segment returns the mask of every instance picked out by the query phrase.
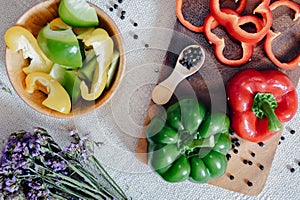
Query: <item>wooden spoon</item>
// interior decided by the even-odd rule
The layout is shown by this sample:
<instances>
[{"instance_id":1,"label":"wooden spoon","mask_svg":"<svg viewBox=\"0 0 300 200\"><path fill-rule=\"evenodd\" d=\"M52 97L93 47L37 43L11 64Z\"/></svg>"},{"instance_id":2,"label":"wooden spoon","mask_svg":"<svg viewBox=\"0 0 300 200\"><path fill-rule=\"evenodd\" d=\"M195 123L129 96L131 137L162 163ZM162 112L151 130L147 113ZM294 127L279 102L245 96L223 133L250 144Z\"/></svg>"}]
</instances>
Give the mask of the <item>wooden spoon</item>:
<instances>
[{"instance_id":1,"label":"wooden spoon","mask_svg":"<svg viewBox=\"0 0 300 200\"><path fill-rule=\"evenodd\" d=\"M176 65L173 71L167 79L157 85L152 92L152 99L155 103L160 105L165 104L169 101L177 86L182 80L195 73L201 68L203 64L205 59L205 55L204 51L202 47L198 45L189 45L181 51L177 60Z\"/></svg>"}]
</instances>

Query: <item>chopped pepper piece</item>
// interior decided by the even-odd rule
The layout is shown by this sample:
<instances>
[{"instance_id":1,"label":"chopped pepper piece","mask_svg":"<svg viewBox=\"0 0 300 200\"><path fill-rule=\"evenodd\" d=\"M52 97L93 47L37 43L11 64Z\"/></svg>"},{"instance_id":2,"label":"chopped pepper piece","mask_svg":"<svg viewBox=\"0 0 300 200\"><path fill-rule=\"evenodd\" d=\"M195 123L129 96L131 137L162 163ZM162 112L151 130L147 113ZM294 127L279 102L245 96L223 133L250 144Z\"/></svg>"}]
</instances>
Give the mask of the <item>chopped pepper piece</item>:
<instances>
[{"instance_id":1,"label":"chopped pepper piece","mask_svg":"<svg viewBox=\"0 0 300 200\"><path fill-rule=\"evenodd\" d=\"M176 15L178 19L182 24L184 26L188 29L195 32L203 32L204 30L204 26L198 26L194 25L190 22L184 18L182 11L182 8L183 0L176 0ZM247 4L247 0L240 0L239 3L239 5L235 11L240 14L241 13L242 13L245 8ZM212 26L214 29L217 25L215 22Z\"/></svg>"},{"instance_id":2,"label":"chopped pepper piece","mask_svg":"<svg viewBox=\"0 0 300 200\"><path fill-rule=\"evenodd\" d=\"M77 68L81 67L82 63L82 58L78 41L75 35L71 29L57 30L51 30L50 25L51 24L47 24L46 26L41 29L38 35L37 40L40 47L47 56L50 59L54 62L59 64L65 66L73 68Z\"/></svg>"},{"instance_id":3,"label":"chopped pepper piece","mask_svg":"<svg viewBox=\"0 0 300 200\"><path fill-rule=\"evenodd\" d=\"M35 37L33 36L31 32L24 28L20 26L13 26L7 30L4 36L5 41L7 46L11 51L15 51L22 50L23 55L24 59L30 58L30 63L28 67L23 68L24 73L29 74L29 73L38 71L47 73L50 71L53 64L45 55L40 48Z\"/></svg>"},{"instance_id":4,"label":"chopped pepper piece","mask_svg":"<svg viewBox=\"0 0 300 200\"><path fill-rule=\"evenodd\" d=\"M282 33L278 32L276 33L270 29L267 34L266 39L264 43L264 48L267 55L272 62L278 67L282 69L290 70L296 68L300 66L300 54L298 54L296 58L293 60L289 62L285 63L278 60L274 54L272 50L272 42ZM287 0L282 0L274 2L270 5L270 9L273 10L280 6L285 6L295 11L295 15L293 21L295 21L299 18L300 14L300 7L297 3Z\"/></svg>"},{"instance_id":5,"label":"chopped pepper piece","mask_svg":"<svg viewBox=\"0 0 300 200\"><path fill-rule=\"evenodd\" d=\"M252 56L254 49L254 44L249 43L241 42L241 46L243 50L243 56L239 59L235 60L231 60L225 57L223 53L223 52L225 48L225 40L224 38L220 38L212 32L213 26L212 28L214 21L215 23L216 21L218 26L219 24L215 19L212 15L208 15L205 20L204 25L204 33L206 37L210 42L214 44L214 48L215 54L218 60L224 64L231 66L240 66L244 64L250 60ZM241 23L246 22L244 23L248 23L248 19L251 18L257 30L259 30L262 28L262 24L260 20L254 16L250 16L246 18L241 16ZM222 12L234 15L239 15L234 10L225 8L220 10L222 10Z\"/></svg>"},{"instance_id":6,"label":"chopped pepper piece","mask_svg":"<svg viewBox=\"0 0 300 200\"><path fill-rule=\"evenodd\" d=\"M26 91L30 93L32 93L36 90L40 90L48 95L48 97L41 103L45 106L49 108L65 114L69 113L71 109L71 103L69 95L59 82L51 77L50 75L42 72L34 72L29 74L28 74L25 80L26 86Z\"/></svg>"},{"instance_id":7,"label":"chopped pepper piece","mask_svg":"<svg viewBox=\"0 0 300 200\"><path fill-rule=\"evenodd\" d=\"M241 137L252 142L261 142L266 140L278 133L282 126L281 123L289 121L296 113L298 105L297 94L293 85L288 76L281 72L276 70L268 70L260 71L253 69L246 69L238 73L228 81L226 88L231 114L231 125L234 131Z\"/></svg>"},{"instance_id":8,"label":"chopped pepper piece","mask_svg":"<svg viewBox=\"0 0 300 200\"><path fill-rule=\"evenodd\" d=\"M148 158L149 164L163 179L169 182L178 182L183 181L189 178L192 182L205 183L210 180L222 175L226 172L227 164L226 155L232 146L228 131L230 123L228 117L222 113L207 114L205 105L195 99L187 97L180 100L169 107L166 115L159 114L154 117L146 127L146 133L149 143L148 148L149 156Z\"/></svg>"},{"instance_id":9,"label":"chopped pepper piece","mask_svg":"<svg viewBox=\"0 0 300 200\"><path fill-rule=\"evenodd\" d=\"M96 65L92 83L90 91L85 81L82 81L80 86L81 92L83 99L91 101L96 99L101 95L105 88L107 79L107 75L112 59L114 47L114 45L113 41L105 30L101 28L96 28L92 33L88 35L83 39L83 43L88 47L93 47L95 53L97 57L97 60L98 64Z\"/></svg>"},{"instance_id":10,"label":"chopped pepper piece","mask_svg":"<svg viewBox=\"0 0 300 200\"><path fill-rule=\"evenodd\" d=\"M241 24L246 24L245 23L245 19L248 19L248 22L252 22L253 18L252 17L255 15L244 15L243 23L241 21L241 16L236 15L232 14L228 14L222 11L220 7L220 0L211 0L210 3L210 9L211 13L220 24L224 26L229 33L236 39L242 42L250 43L254 43L255 44L262 40L272 25L273 17L272 13L269 7L270 1L271 0L262 0L262 2L255 8L253 12L254 14L259 13L263 18L264 25L262 29L254 33L248 32L241 27Z\"/></svg>"}]
</instances>

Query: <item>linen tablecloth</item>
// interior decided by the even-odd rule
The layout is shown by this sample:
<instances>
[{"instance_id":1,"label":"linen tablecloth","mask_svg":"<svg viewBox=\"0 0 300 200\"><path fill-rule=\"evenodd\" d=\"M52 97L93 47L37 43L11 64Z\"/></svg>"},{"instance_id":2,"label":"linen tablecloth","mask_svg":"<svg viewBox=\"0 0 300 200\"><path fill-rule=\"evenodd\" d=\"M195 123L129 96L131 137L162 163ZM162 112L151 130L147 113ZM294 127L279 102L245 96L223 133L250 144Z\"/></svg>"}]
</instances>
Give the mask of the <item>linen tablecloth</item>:
<instances>
[{"instance_id":1,"label":"linen tablecloth","mask_svg":"<svg viewBox=\"0 0 300 200\"><path fill-rule=\"evenodd\" d=\"M9 134L18 130L30 130L38 126L44 128L63 146L67 140L69 131L77 129L80 134L90 133L94 141L103 143L95 151L97 157L128 196L136 199L216 199L299 199L300 189L299 183L300 179L300 149L299 128L300 112L286 125L282 133L283 137L277 151L265 186L262 192L256 197L247 196L207 184L197 184L186 181L181 183L171 184L164 181L146 165L140 162L135 155L135 148L142 129L151 96L151 92L155 85L171 38L173 33L172 29L176 21L174 0L161 1L157 0L140 1L136 0L124 0L119 2L115 0L91 0L90 2L105 10L117 24L124 40L126 59L126 71L122 82L116 93L109 103L93 112L78 118L67 119L57 119L43 115L33 110L19 98L9 81L5 67L5 44L3 38L5 31L16 22L25 11L42 0L1 0L0 5L1 38L0 59L0 86L5 89L0 90L0 138L3 143ZM290 133L291 128L295 130L295 134ZM300 95L300 85L297 89ZM296 169L292 174L291 168ZM8 88L12 93L7 92Z\"/></svg>"}]
</instances>

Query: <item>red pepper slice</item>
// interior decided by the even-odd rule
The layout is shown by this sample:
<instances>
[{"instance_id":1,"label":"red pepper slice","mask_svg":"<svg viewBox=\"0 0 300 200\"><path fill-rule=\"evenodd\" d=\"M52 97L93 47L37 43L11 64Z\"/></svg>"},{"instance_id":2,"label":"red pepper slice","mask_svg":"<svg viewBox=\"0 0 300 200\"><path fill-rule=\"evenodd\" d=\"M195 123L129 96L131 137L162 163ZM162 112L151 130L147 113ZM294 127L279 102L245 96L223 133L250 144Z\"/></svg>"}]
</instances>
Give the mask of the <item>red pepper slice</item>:
<instances>
[{"instance_id":1,"label":"red pepper slice","mask_svg":"<svg viewBox=\"0 0 300 200\"><path fill-rule=\"evenodd\" d=\"M237 60L230 60L225 57L223 53L225 46L225 42L224 38L220 38L212 32L213 26L212 24L216 21L218 26L219 24L217 21L212 15L208 15L205 20L204 25L204 33L206 37L210 42L214 44L214 48L215 54L218 60L224 64L232 66L239 66L246 63L247 62L251 59L254 49L254 45L249 43L241 42L241 44L243 51L243 57ZM241 23L241 24L246 23L248 23L248 19L250 18L256 27L257 30L261 30L263 25L262 24L261 20L260 20L254 16L250 16L246 18L244 17L240 17ZM229 14L238 15L238 13L230 9L225 8L220 10L222 10L222 12Z\"/></svg>"},{"instance_id":2,"label":"red pepper slice","mask_svg":"<svg viewBox=\"0 0 300 200\"><path fill-rule=\"evenodd\" d=\"M231 115L231 126L236 133L241 137L252 142L260 142L268 139L280 131L282 126L281 122L287 122L295 115L298 106L298 102L296 90L288 76L277 70L269 70L259 71L255 69L246 69L238 73L232 78L228 82L226 86L226 91L229 103Z\"/></svg>"},{"instance_id":3,"label":"red pepper slice","mask_svg":"<svg viewBox=\"0 0 300 200\"><path fill-rule=\"evenodd\" d=\"M281 34L280 32L276 33L274 32L270 29L267 34L266 39L264 43L264 48L267 55L272 62L278 67L282 69L290 70L296 68L300 66L300 54L293 60L289 62L285 63L282 62L277 59L272 50L272 42ZM300 15L300 7L297 3L287 0L282 0L274 2L270 5L270 9L273 10L280 6L285 6L295 11L295 16L293 20L296 21Z\"/></svg>"},{"instance_id":4,"label":"red pepper slice","mask_svg":"<svg viewBox=\"0 0 300 200\"><path fill-rule=\"evenodd\" d=\"M259 31L252 33L246 31L241 28L242 21L244 22L247 18L250 23L253 18L249 16L255 16L253 15L248 15L242 16L246 18L241 21L241 16L234 15L232 14L228 14L222 11L220 7L220 0L211 0L210 3L210 9L211 13L220 24L224 26L231 35L236 39L242 42L253 43L258 43L266 35L272 24L272 22L273 18L272 13L269 7L270 0L262 0L262 2L254 9L253 14L257 13L261 14L265 23L264 27Z\"/></svg>"},{"instance_id":5,"label":"red pepper slice","mask_svg":"<svg viewBox=\"0 0 300 200\"><path fill-rule=\"evenodd\" d=\"M203 26L196 26L192 24L192 23L185 19L182 12L182 8L183 0L176 0L176 15L178 19L182 24L183 25L188 29L194 32L203 32L204 28ZM239 6L237 7L235 11L240 14L241 13L242 13L245 8L247 4L247 0L240 0L239 2ZM215 22L212 26L214 29L217 25Z\"/></svg>"}]
</instances>

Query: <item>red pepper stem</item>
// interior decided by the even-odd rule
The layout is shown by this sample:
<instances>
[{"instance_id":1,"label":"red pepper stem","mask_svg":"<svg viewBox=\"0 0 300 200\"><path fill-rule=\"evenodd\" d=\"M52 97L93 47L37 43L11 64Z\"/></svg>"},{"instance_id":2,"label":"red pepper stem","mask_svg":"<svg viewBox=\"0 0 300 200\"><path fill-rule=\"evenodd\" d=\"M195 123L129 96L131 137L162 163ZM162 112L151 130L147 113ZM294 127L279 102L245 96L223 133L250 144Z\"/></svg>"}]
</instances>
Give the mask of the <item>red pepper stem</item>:
<instances>
[{"instance_id":1,"label":"red pepper stem","mask_svg":"<svg viewBox=\"0 0 300 200\"><path fill-rule=\"evenodd\" d=\"M272 131L276 132L281 130L282 126L281 122L278 119L274 111L277 107L277 103L275 98L273 94L267 93L257 93L254 98L252 108L253 111L256 116L261 119L265 117L267 117L269 123L268 124L268 128L271 132Z\"/></svg>"},{"instance_id":2,"label":"red pepper stem","mask_svg":"<svg viewBox=\"0 0 300 200\"><path fill-rule=\"evenodd\" d=\"M260 108L264 113L264 114L267 118L269 123L268 125L268 129L275 132L280 131L282 129L282 125L280 121L278 119L275 113L273 108L272 108L270 104L267 100L263 100L265 101L260 102L261 108Z\"/></svg>"}]
</instances>

